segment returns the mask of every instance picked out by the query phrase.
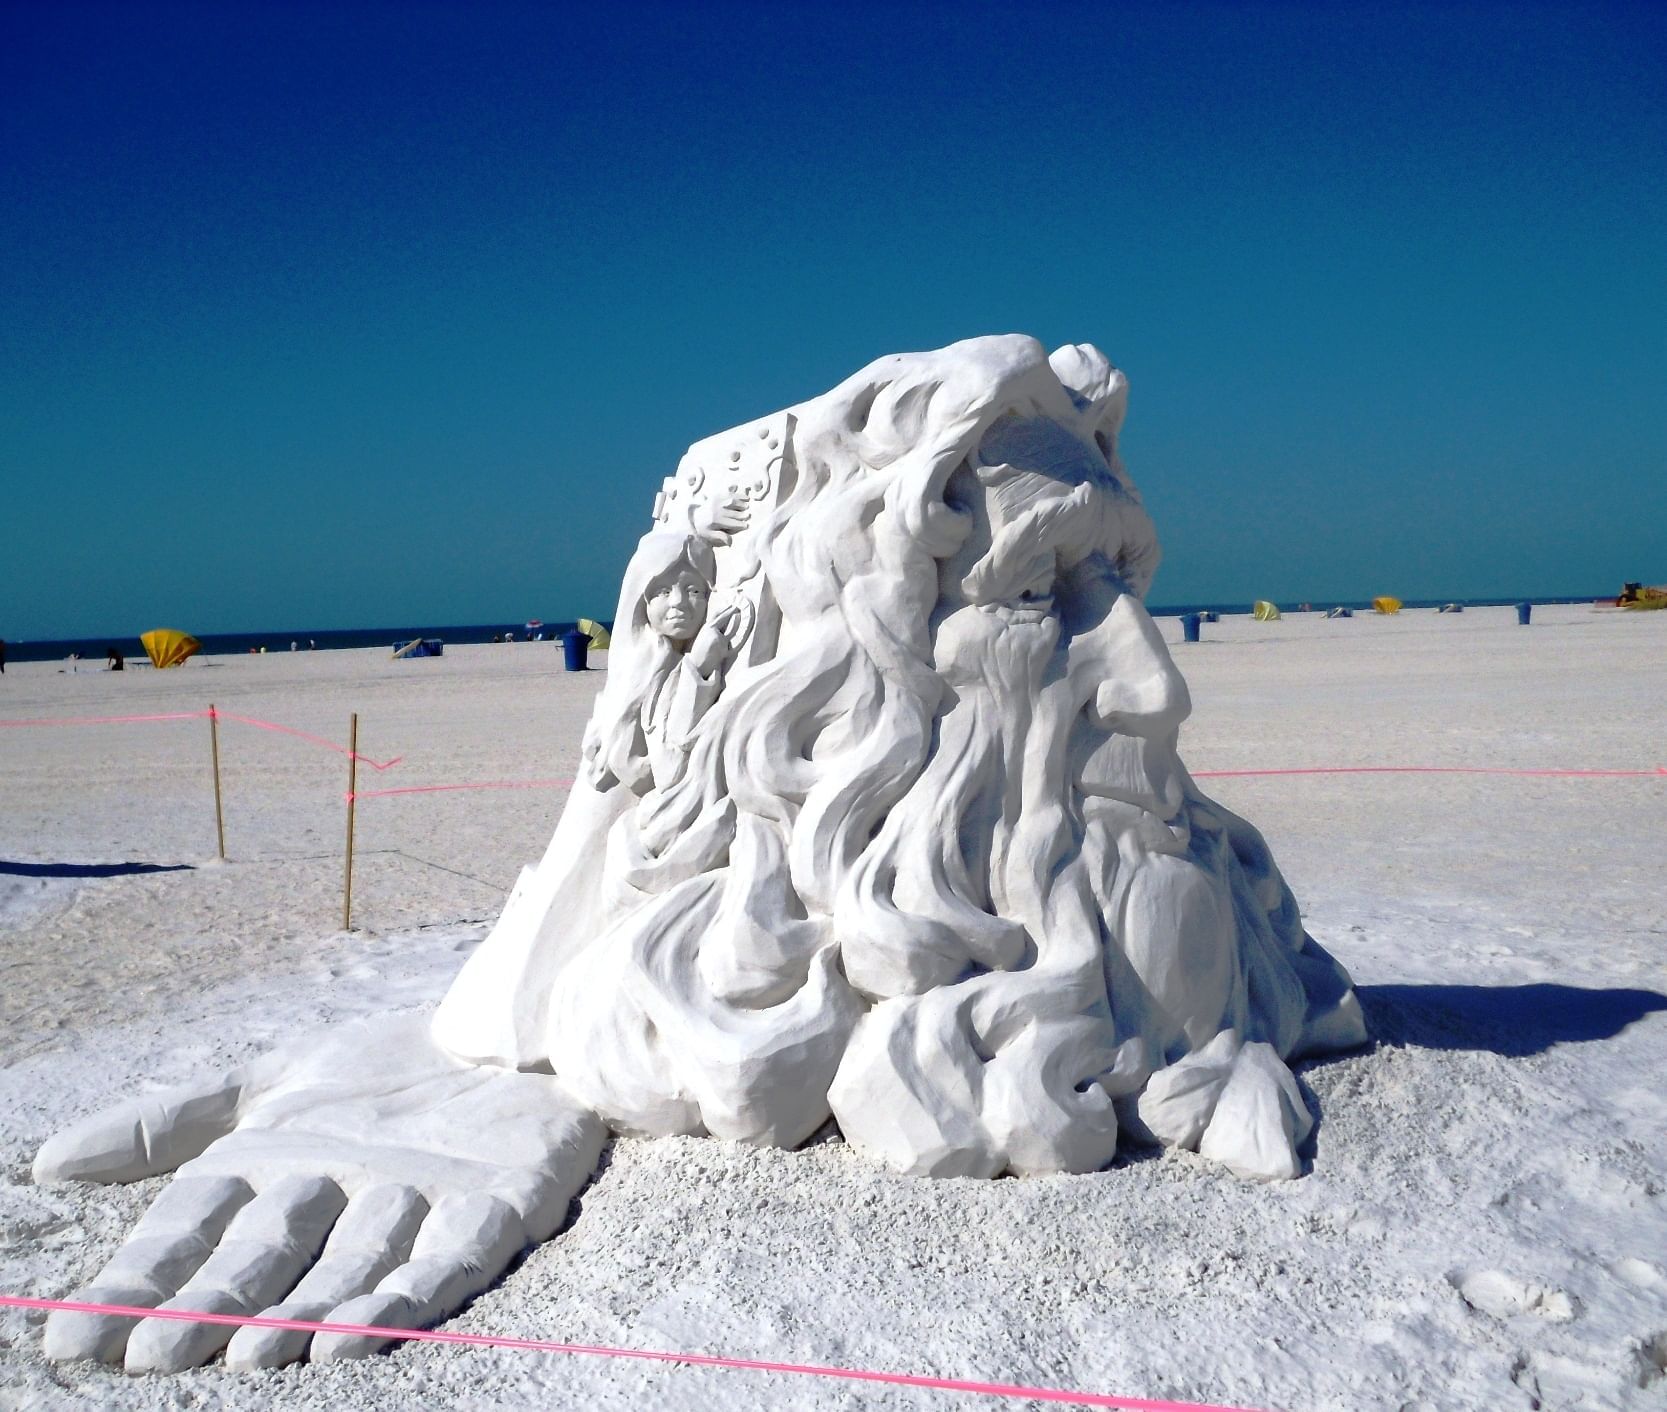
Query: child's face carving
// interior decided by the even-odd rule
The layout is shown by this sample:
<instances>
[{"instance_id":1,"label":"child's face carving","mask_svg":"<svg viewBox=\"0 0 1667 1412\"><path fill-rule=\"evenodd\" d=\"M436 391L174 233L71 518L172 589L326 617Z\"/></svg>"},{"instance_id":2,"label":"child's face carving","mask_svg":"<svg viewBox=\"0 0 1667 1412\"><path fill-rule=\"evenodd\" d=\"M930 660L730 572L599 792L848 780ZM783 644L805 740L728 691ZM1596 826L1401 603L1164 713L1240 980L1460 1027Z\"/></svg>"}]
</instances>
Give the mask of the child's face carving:
<instances>
[{"instance_id":1,"label":"child's face carving","mask_svg":"<svg viewBox=\"0 0 1667 1412\"><path fill-rule=\"evenodd\" d=\"M685 643L696 637L705 622L710 591L706 583L692 569L682 568L670 577L659 580L650 588L645 601L645 615L648 624L653 631L672 642Z\"/></svg>"}]
</instances>

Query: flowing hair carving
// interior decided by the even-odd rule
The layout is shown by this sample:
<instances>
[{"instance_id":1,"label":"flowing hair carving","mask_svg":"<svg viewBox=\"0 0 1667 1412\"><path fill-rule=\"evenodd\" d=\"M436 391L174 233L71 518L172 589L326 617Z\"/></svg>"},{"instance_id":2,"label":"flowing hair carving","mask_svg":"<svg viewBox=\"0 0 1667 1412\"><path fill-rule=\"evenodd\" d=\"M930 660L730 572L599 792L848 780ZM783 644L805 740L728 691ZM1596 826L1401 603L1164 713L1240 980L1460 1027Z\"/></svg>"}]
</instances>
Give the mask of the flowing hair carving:
<instances>
[{"instance_id":1,"label":"flowing hair carving","mask_svg":"<svg viewBox=\"0 0 1667 1412\"><path fill-rule=\"evenodd\" d=\"M687 735L684 767L658 781L647 770L640 722L676 656L643 627L640 605L653 579L686 563L712 585L711 551L687 535L649 535L621 593L622 651L586 739L600 777L642 797L623 812L590 805L608 830L603 878L587 885L600 930L567 946L547 1013L548 1063L569 1087L628 1132L698 1131L791 1146L833 1114L851 1140L908 1170L947 1174L1090 1169L1111 1160L1121 1116L1140 1130L1196 1145L1204 1123L1135 1105L1153 1075L1195 1054L1262 1041L1283 1056L1310 1042L1336 1044L1362 1032L1346 974L1307 938L1259 836L1195 791L1174 748L1186 692L1140 603L1158 559L1156 535L1115 448L1127 387L1098 351L1079 344L1048 357L1033 339L1003 336L879 361L792 413L794 477L785 498L747 532L781 616L775 656L737 672ZM1206 1091L1176 1079L1164 1094Z\"/></svg>"}]
</instances>

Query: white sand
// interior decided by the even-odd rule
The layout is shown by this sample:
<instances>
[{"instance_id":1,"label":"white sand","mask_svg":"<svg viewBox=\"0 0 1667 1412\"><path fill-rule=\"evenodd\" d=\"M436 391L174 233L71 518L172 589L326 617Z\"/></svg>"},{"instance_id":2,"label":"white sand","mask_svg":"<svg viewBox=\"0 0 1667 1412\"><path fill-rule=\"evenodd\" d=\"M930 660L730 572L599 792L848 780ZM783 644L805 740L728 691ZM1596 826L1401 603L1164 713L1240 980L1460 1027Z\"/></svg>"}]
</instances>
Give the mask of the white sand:
<instances>
[{"instance_id":1,"label":"white sand","mask_svg":"<svg viewBox=\"0 0 1667 1412\"><path fill-rule=\"evenodd\" d=\"M903 1179L865 1164L835 1140L790 1155L699 1140L619 1142L572 1224L453 1321L455 1329L921 1372L1290 1409L1658 1408L1667 1405L1667 780L1351 775L1203 781L1266 833L1318 937L1354 971L1379 1043L1302 1071L1321 1119L1311 1176L1283 1186L1246 1186L1188 1154L1136 1156L1094 1176L986 1183ZM62 1297L98 1268L162 1182L119 1188L33 1188L27 1163L49 1132L113 1099L257 1052L297 1025L430 1005L549 833L563 796L553 789L418 795L362 803L355 935L339 934L345 762L315 746L228 723L222 727L230 863L215 866L206 721L0 733L0 1292ZM1175 648L1196 700L1182 752L1195 771L1346 763L1631 768L1666 766L1667 617L1541 607L1525 631L1508 609L1206 625L1204 643ZM362 751L405 762L360 787L569 776L597 675L566 677L550 644L450 648L444 659L393 663L382 650L212 659L171 672L61 674L54 664L13 664L0 681L0 719L222 708L345 739L348 711L360 711ZM1000 1406L988 1400L742 1373L415 1344L370 1362L240 1376L214 1368L166 1381L41 1360L37 1317L0 1310L0 1407L894 1407ZM190 868L102 877L39 877L21 864L191 864Z\"/></svg>"}]
</instances>

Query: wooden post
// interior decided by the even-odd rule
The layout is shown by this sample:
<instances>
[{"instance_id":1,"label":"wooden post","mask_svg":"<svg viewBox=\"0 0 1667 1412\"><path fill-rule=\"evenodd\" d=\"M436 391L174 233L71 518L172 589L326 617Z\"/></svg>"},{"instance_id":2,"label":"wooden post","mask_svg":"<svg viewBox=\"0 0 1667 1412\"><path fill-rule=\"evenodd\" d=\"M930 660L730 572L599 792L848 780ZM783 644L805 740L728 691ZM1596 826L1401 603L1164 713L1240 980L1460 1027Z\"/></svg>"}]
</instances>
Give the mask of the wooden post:
<instances>
[{"instance_id":1,"label":"wooden post","mask_svg":"<svg viewBox=\"0 0 1667 1412\"><path fill-rule=\"evenodd\" d=\"M349 763L349 786L347 800L346 850L343 926L344 931L351 931L352 880L356 794L357 728L358 719L355 711L350 718Z\"/></svg>"},{"instance_id":2,"label":"wooden post","mask_svg":"<svg viewBox=\"0 0 1667 1412\"><path fill-rule=\"evenodd\" d=\"M211 746L213 779L215 800L218 848L218 857L223 862L226 857L224 838L223 810L217 727L217 711L212 703L208 709L211 731Z\"/></svg>"}]
</instances>

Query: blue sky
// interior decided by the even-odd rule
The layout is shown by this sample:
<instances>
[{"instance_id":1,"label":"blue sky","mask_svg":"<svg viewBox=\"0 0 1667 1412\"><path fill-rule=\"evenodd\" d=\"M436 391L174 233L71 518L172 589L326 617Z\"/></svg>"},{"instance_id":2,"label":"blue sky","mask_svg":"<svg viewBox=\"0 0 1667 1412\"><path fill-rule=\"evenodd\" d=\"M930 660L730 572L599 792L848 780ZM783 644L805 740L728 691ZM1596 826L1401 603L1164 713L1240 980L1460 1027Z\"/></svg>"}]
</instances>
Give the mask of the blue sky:
<instances>
[{"instance_id":1,"label":"blue sky","mask_svg":"<svg viewBox=\"0 0 1667 1412\"><path fill-rule=\"evenodd\" d=\"M1583 594L1667 576L1667 7L1603 5L793 5L85 5L12 1L0 14L0 636L128 634L162 621L200 632L604 616L659 482L691 440L822 391L873 357L991 331L1101 344L1133 383L1124 451L1167 550L1152 601Z\"/></svg>"}]
</instances>

